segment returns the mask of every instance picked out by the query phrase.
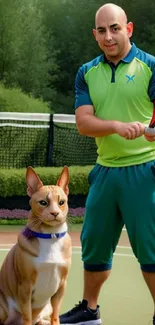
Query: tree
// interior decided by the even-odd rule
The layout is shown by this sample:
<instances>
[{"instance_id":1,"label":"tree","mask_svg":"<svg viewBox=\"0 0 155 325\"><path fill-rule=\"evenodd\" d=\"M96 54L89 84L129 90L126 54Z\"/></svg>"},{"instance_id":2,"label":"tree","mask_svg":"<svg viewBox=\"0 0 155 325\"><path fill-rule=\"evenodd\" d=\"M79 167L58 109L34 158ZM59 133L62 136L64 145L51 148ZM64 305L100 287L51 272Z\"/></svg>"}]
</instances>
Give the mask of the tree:
<instances>
[{"instance_id":1,"label":"tree","mask_svg":"<svg viewBox=\"0 0 155 325\"><path fill-rule=\"evenodd\" d=\"M46 97L47 89L51 79L49 72L51 65L53 70L53 75L56 74L57 68L54 51L49 55L47 46L48 38L48 33L42 21L42 9L38 0L13 0L15 1L9 0L1 0L0 5L0 17L1 21L0 30L0 80L9 86L20 86L23 91L27 93L32 94L36 97ZM51 97L55 96L55 92L54 88L50 88L50 95Z\"/></svg>"}]
</instances>

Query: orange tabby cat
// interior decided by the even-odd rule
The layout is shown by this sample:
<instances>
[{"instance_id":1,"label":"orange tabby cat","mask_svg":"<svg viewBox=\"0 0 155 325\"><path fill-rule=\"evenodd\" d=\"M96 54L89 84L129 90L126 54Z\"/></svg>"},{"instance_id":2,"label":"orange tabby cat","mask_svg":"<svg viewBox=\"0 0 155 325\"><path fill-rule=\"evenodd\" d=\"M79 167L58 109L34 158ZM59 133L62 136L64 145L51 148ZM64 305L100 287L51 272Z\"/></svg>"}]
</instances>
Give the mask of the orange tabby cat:
<instances>
[{"instance_id":1,"label":"orange tabby cat","mask_svg":"<svg viewBox=\"0 0 155 325\"><path fill-rule=\"evenodd\" d=\"M69 175L68 168L64 167L56 185L44 186L32 167L28 167L26 172L27 194L31 197L30 202L31 210L28 217L28 222L24 230L19 234L17 243L9 252L3 263L0 273L0 324L11 325L27 325L37 324L39 325L48 324L59 325L59 314L60 306L66 285L66 281L71 261L71 240L67 232L67 226L66 219L68 211L68 206L67 202L68 192Z\"/></svg>"}]
</instances>

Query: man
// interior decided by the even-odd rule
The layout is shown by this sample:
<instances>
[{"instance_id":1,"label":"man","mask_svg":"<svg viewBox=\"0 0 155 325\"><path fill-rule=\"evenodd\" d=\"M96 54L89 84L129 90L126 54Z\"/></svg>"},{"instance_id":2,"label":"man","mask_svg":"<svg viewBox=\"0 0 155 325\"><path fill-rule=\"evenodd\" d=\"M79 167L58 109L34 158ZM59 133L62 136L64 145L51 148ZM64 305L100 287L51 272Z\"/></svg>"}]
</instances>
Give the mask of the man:
<instances>
[{"instance_id":1,"label":"man","mask_svg":"<svg viewBox=\"0 0 155 325\"><path fill-rule=\"evenodd\" d=\"M85 64L79 69L76 79L76 122L80 134L95 137L98 149L97 163L89 175L90 188L86 203L86 210L81 237L82 247L82 259L84 263L84 286L83 301L70 311L60 316L60 324L83 324L87 322L92 325L100 324L101 320L97 303L101 287L108 277L112 266L112 257L119 239L122 229L125 224L133 251L140 264L143 275L155 303L155 167L154 163L155 155L154 144L155 136L151 134L144 134L146 125L148 125L153 112L155 97L155 58L139 49L130 40L133 30L132 22L127 23L127 18L123 9L113 4L109 3L104 5L97 11L95 21L96 27L93 31L96 40L104 54ZM155 315L152 322L155 324Z\"/></svg>"}]
</instances>

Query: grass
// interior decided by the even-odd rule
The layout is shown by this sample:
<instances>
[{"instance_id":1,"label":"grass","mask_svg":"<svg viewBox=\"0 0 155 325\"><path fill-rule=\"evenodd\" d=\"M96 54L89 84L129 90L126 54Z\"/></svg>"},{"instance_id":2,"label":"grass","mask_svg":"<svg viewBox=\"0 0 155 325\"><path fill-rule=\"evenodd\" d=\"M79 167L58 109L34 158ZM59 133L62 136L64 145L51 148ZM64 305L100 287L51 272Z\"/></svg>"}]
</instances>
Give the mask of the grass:
<instances>
[{"instance_id":1,"label":"grass","mask_svg":"<svg viewBox=\"0 0 155 325\"><path fill-rule=\"evenodd\" d=\"M7 218L7 219L0 218L0 226L2 225L6 226L4 225L26 225L27 221L27 219L14 219L10 218L12 219ZM79 216L77 217L73 216L69 216L68 221L69 219L69 224L73 225L76 224L82 224L83 222L83 216L79 217Z\"/></svg>"},{"instance_id":2,"label":"grass","mask_svg":"<svg viewBox=\"0 0 155 325\"><path fill-rule=\"evenodd\" d=\"M0 225L0 233L9 232L20 232L22 228L23 230L24 226L25 225L17 224L8 224L4 225ZM82 224L70 224L69 222L68 227L68 231L71 232L81 232L82 226Z\"/></svg>"}]
</instances>

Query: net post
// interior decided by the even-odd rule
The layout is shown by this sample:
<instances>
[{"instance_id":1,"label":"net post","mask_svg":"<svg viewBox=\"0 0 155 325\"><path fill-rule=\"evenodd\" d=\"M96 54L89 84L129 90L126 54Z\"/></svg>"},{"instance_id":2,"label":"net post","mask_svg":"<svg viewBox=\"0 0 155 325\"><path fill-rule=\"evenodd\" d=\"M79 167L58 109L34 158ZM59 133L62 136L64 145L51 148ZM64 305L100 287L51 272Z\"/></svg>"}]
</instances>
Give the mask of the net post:
<instances>
[{"instance_id":1,"label":"net post","mask_svg":"<svg viewBox=\"0 0 155 325\"><path fill-rule=\"evenodd\" d=\"M48 143L47 154L47 167L53 166L52 165L52 155L53 151L54 135L54 129L53 114L50 114L49 129Z\"/></svg>"}]
</instances>

